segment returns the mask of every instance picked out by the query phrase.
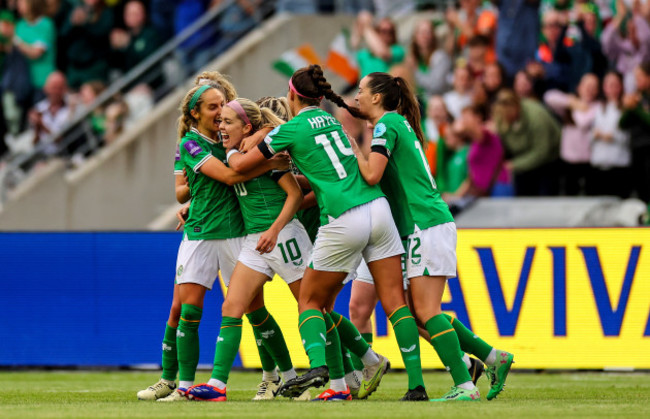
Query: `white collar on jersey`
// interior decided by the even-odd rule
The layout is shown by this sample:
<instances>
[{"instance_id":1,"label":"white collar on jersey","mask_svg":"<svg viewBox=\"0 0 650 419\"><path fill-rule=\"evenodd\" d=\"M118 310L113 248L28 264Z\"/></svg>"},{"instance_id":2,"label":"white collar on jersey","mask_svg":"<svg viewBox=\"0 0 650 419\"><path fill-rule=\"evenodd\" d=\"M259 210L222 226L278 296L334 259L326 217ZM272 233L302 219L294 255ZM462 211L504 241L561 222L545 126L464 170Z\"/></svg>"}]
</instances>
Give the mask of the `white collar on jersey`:
<instances>
[{"instance_id":1,"label":"white collar on jersey","mask_svg":"<svg viewBox=\"0 0 650 419\"><path fill-rule=\"evenodd\" d=\"M214 144L214 143L218 143L220 141L215 141L215 140L208 137L201 133L196 127L193 127L189 130L192 132L200 136L207 141Z\"/></svg>"},{"instance_id":2,"label":"white collar on jersey","mask_svg":"<svg viewBox=\"0 0 650 419\"><path fill-rule=\"evenodd\" d=\"M298 113L298 115L302 114L303 112L312 111L310 110L321 109L317 106L308 106L306 107L301 109Z\"/></svg>"}]
</instances>

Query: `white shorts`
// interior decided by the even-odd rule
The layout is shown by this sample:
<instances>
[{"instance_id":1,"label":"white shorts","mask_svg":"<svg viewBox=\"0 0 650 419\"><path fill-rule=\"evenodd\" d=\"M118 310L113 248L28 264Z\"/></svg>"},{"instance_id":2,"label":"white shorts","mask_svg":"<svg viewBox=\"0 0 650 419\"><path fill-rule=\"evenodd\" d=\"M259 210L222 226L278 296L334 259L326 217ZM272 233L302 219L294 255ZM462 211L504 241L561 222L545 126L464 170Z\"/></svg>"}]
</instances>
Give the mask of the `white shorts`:
<instances>
[{"instance_id":1,"label":"white shorts","mask_svg":"<svg viewBox=\"0 0 650 419\"><path fill-rule=\"evenodd\" d=\"M365 204L352 208L335 219L331 219L329 223L320 227L313 249L311 266L316 270L334 272L350 272L356 269L362 256L368 262L403 254L404 250L396 227L393 220L388 201L382 197Z\"/></svg>"},{"instance_id":2,"label":"white shorts","mask_svg":"<svg viewBox=\"0 0 650 419\"><path fill-rule=\"evenodd\" d=\"M456 226L454 222L450 222L431 227L424 230L419 230L408 236L405 246L407 251L406 264L407 278L411 278L423 276L442 276L448 278L452 278L456 276L456 269L457 265L456 252L457 237L456 232Z\"/></svg>"},{"instance_id":3,"label":"white shorts","mask_svg":"<svg viewBox=\"0 0 650 419\"><path fill-rule=\"evenodd\" d=\"M244 241L244 237L218 240L188 240L185 236L179 247L176 268L176 284L190 283L194 283L202 285L208 289L212 289L214 283L218 276L219 270L221 270L221 277L227 287L233 271Z\"/></svg>"},{"instance_id":4,"label":"white shorts","mask_svg":"<svg viewBox=\"0 0 650 419\"><path fill-rule=\"evenodd\" d=\"M261 254L256 250L257 244L262 233L249 234L246 238L242 250L239 256L239 261L248 267L267 276L272 279L274 274L278 275L288 284L301 279L307 266L312 249L312 245L304 226L296 219L292 219L279 233L276 246L272 252Z\"/></svg>"}]
</instances>

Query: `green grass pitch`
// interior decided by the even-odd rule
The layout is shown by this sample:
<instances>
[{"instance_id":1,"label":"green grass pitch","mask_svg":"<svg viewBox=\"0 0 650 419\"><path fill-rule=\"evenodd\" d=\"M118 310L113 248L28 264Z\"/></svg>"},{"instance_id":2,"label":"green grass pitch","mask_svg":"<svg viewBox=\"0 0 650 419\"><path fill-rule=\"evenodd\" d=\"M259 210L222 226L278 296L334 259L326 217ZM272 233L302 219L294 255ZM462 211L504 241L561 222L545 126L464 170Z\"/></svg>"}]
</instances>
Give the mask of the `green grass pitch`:
<instances>
[{"instance_id":1,"label":"green grass pitch","mask_svg":"<svg viewBox=\"0 0 650 419\"><path fill-rule=\"evenodd\" d=\"M383 380L378 390L369 400L335 403L317 403L284 401L252 402L261 374L256 372L235 372L231 375L228 393L229 401L224 403L191 402L171 404L137 401L134 393L159 379L156 372L126 372L118 371L98 372L44 371L10 372L0 372L0 418L188 418L215 417L260 418L281 417L287 419L330 418L384 418L407 417L453 418L464 417L480 418L543 417L650 417L650 373L570 373L554 374L532 373L512 373L508 378L506 390L495 400L489 402L484 398L488 390L487 380L483 376L479 382L482 398L481 402L449 403L406 403L397 401L405 392L406 374L392 371ZM441 395L451 386L450 376L443 372L427 372L424 378L430 397ZM208 379L207 371L199 371L197 380Z\"/></svg>"}]
</instances>

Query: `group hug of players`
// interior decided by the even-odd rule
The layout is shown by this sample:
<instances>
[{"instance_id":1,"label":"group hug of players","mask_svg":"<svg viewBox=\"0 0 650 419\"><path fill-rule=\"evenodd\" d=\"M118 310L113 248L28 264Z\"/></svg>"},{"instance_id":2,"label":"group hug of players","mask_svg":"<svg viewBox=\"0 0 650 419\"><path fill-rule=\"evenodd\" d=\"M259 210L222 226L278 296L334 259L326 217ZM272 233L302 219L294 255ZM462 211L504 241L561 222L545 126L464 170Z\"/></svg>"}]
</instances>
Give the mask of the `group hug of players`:
<instances>
[{"instance_id":1,"label":"group hug of players","mask_svg":"<svg viewBox=\"0 0 650 419\"><path fill-rule=\"evenodd\" d=\"M367 398L378 386L391 363L371 348L372 335L361 334L351 321L332 310L337 295L345 283L354 278L372 286L391 322L408 377L408 389L401 401L429 401L423 380L419 344L420 336L428 339L455 382L450 391L433 401L476 401L481 398L475 382L485 369L491 384L487 399L493 399L502 391L514 359L511 353L495 349L473 333L457 319L441 312L441 302L447 279L456 276L456 226L446 203L441 199L424 154L424 142L417 99L403 78L374 72L361 79L355 99L357 106L350 106L332 90L318 64L297 70L290 79L287 98L264 97L256 102L238 97L232 84L218 72L203 72L181 102L175 170L177 200L191 203L178 214L184 233L178 252L173 301L163 340L161 381L137 393L140 400L177 401L226 401L229 373L240 346L244 313L253 327L264 375L253 400L266 400L281 396L301 400L336 401ZM287 283L298 304L300 334L311 368L301 376L296 375L281 329L265 307L263 288L276 274ZM222 309L222 322L216 345L213 370L208 383L194 384L199 355L198 331L206 291L211 289L219 273L228 289ZM339 121L319 107L325 98L373 126L371 147L361 147L343 130ZM329 381L330 387L312 400L309 389L323 386Z\"/></svg>"}]
</instances>

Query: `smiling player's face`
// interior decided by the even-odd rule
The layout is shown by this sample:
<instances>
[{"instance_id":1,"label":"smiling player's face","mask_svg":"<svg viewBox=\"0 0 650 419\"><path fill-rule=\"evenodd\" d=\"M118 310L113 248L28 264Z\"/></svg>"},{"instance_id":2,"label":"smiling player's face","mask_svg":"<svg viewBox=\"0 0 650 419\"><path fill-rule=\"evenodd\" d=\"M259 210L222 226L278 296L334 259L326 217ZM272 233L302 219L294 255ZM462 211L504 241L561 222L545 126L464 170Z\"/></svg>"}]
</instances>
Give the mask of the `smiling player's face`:
<instances>
[{"instance_id":1,"label":"smiling player's face","mask_svg":"<svg viewBox=\"0 0 650 419\"><path fill-rule=\"evenodd\" d=\"M208 89L201 97L202 102L196 116L199 131L210 138L214 138L219 129L219 125L221 118L222 111L225 99L220 91L216 89Z\"/></svg>"},{"instance_id":2,"label":"smiling player's face","mask_svg":"<svg viewBox=\"0 0 650 419\"><path fill-rule=\"evenodd\" d=\"M227 106L222 109L222 120L220 125L220 129L222 136L223 143L226 148L237 148L246 134L246 128L247 128L234 110Z\"/></svg>"}]
</instances>

